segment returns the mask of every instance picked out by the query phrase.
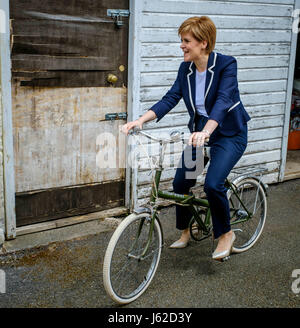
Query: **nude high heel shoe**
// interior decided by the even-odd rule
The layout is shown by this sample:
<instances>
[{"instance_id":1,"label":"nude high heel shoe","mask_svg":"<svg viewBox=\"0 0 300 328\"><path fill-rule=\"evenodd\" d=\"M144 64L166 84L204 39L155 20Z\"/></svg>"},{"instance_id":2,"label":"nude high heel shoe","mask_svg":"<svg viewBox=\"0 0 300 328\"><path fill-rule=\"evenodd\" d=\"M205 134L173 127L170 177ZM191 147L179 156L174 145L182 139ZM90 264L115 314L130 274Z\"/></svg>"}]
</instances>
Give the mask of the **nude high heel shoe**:
<instances>
[{"instance_id":1,"label":"nude high heel shoe","mask_svg":"<svg viewBox=\"0 0 300 328\"><path fill-rule=\"evenodd\" d=\"M176 241L172 244L168 247L170 248L175 249L183 248L187 247L190 239L190 234L188 229L184 229L184 231L183 231L180 239Z\"/></svg>"},{"instance_id":2,"label":"nude high heel shoe","mask_svg":"<svg viewBox=\"0 0 300 328\"><path fill-rule=\"evenodd\" d=\"M176 241L168 247L174 249L178 249L187 247L188 243L188 241L184 242L186 241L182 241L178 240Z\"/></svg>"},{"instance_id":3,"label":"nude high heel shoe","mask_svg":"<svg viewBox=\"0 0 300 328\"><path fill-rule=\"evenodd\" d=\"M230 245L231 246L227 249L221 252L218 252L214 251L212 255L212 259L220 261L225 258L229 256L231 254L232 250L233 244L236 238L234 231L232 237Z\"/></svg>"}]
</instances>

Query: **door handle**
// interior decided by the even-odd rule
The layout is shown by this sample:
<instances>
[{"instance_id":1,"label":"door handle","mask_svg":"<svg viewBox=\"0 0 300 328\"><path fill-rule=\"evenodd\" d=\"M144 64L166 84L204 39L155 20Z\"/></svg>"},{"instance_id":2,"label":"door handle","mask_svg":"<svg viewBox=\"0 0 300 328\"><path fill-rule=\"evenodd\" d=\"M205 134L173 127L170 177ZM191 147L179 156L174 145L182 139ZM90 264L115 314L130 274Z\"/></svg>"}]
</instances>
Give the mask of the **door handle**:
<instances>
[{"instance_id":1,"label":"door handle","mask_svg":"<svg viewBox=\"0 0 300 328\"><path fill-rule=\"evenodd\" d=\"M116 83L118 81L118 77L115 75L110 73L109 75L108 73L107 80L108 82L112 84Z\"/></svg>"}]
</instances>

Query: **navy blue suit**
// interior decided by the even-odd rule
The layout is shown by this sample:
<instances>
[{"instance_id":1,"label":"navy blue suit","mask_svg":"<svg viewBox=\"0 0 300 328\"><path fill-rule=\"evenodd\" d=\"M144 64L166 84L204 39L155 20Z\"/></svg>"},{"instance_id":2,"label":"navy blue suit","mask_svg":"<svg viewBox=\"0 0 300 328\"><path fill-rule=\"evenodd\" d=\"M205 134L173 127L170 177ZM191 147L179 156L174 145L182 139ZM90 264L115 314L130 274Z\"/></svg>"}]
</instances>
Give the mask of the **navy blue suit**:
<instances>
[{"instance_id":1,"label":"navy blue suit","mask_svg":"<svg viewBox=\"0 0 300 328\"><path fill-rule=\"evenodd\" d=\"M205 108L210 119L216 120L219 124L218 129L224 136L231 136L240 131L245 123L251 119L245 110L240 98L237 79L237 63L235 58L231 56L226 56L218 53L212 52L209 56L207 67L205 91ZM188 126L191 132L195 132L194 118L195 120L195 79L196 67L193 62L183 62L180 66L176 80L172 87L162 99L151 108L156 114L158 121L172 109L176 106L182 97L190 116L190 120Z\"/></svg>"},{"instance_id":2,"label":"navy blue suit","mask_svg":"<svg viewBox=\"0 0 300 328\"><path fill-rule=\"evenodd\" d=\"M182 97L190 116L188 125L190 132L201 131L209 118L219 123L210 138L211 154L210 164L207 171L204 187L211 209L214 234L215 238L230 230L229 206L224 185L225 179L244 152L247 145L247 123L250 119L240 99L237 77L237 63L234 57L223 55L219 53L211 52L208 59L205 89L205 107L209 117L199 116L195 109L195 83L196 67L193 62L183 62L180 66L176 80L171 88L162 99L151 108L156 114L158 121L177 105ZM186 179L186 171L194 171L184 165L184 152L173 182L174 192L179 193L188 193L190 188L195 185L197 179ZM191 216L186 207L176 206L177 229L186 229ZM196 149L192 147L193 160L195 159Z\"/></svg>"}]
</instances>

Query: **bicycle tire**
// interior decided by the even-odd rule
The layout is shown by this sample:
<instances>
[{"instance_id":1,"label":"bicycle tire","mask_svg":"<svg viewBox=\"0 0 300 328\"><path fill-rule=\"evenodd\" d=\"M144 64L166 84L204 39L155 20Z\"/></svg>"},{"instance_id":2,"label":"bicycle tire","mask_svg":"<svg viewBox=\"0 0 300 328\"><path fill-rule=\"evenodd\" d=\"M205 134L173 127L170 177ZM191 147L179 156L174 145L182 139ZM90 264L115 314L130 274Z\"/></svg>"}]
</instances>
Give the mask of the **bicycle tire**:
<instances>
[{"instance_id":1,"label":"bicycle tire","mask_svg":"<svg viewBox=\"0 0 300 328\"><path fill-rule=\"evenodd\" d=\"M247 213L242 207L240 202L231 189L228 190L227 195L229 201L231 216L231 227L234 232L235 230L236 238L232 252L239 253L249 250L258 240L263 230L265 224L267 213L267 199L265 191L261 183L255 178L248 177L243 179L242 179L233 184L237 191L239 196L249 211L253 212L253 216L244 222L233 224L244 217L247 218Z\"/></svg>"},{"instance_id":2,"label":"bicycle tire","mask_svg":"<svg viewBox=\"0 0 300 328\"><path fill-rule=\"evenodd\" d=\"M105 290L112 300L119 304L127 304L132 302L142 295L146 290L150 284L156 272L160 259L162 244L162 230L158 218L155 219L151 243L147 253L142 259L138 259L144 249L147 242L151 219L150 213L143 213L141 214L132 214L125 218L118 227L112 236L110 240L105 254L103 268L103 279ZM137 242L133 242L138 234L137 230L140 226L141 232ZM131 248L135 245L135 248Z\"/></svg>"}]
</instances>

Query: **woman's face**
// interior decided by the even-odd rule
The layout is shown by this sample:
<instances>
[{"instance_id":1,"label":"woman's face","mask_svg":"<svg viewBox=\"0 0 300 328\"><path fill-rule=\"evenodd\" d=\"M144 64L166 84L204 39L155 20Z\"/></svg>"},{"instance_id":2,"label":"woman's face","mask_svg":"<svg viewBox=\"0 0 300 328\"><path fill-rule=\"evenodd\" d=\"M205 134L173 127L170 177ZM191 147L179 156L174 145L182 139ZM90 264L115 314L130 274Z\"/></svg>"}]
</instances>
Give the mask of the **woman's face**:
<instances>
[{"instance_id":1,"label":"woman's face","mask_svg":"<svg viewBox=\"0 0 300 328\"><path fill-rule=\"evenodd\" d=\"M184 60L185 62L196 61L206 54L207 41L202 41L200 42L196 39L195 39L191 33L182 33L181 36L181 43L180 47L183 51L184 55Z\"/></svg>"}]
</instances>

